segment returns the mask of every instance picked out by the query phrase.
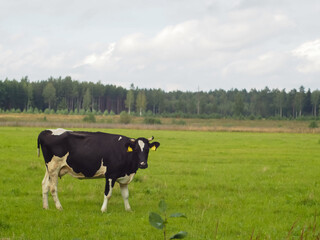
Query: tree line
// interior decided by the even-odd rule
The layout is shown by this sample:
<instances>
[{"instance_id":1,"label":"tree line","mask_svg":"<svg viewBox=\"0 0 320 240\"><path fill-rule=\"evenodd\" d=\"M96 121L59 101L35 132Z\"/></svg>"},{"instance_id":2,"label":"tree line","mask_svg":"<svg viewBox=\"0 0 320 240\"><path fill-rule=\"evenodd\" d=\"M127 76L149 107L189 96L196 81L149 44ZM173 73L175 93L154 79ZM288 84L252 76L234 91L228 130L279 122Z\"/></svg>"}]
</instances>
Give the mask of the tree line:
<instances>
[{"instance_id":1,"label":"tree line","mask_svg":"<svg viewBox=\"0 0 320 240\"><path fill-rule=\"evenodd\" d=\"M129 90L116 85L88 82L81 82L71 79L71 77L59 78L50 77L49 79L35 82L28 79L28 77L24 77L19 81L6 79L0 81L0 112L11 111L24 112L31 112L35 110L38 112L53 112L62 111L69 114L74 113L89 112L111 114L109 113L118 114L126 110L129 114L142 115L156 115L178 117L190 117L213 118L231 117L242 118L286 118L319 117L320 94L319 90L307 90L302 86L298 89L293 89L289 91L276 89L270 89L266 86L263 90L252 89L248 91L245 89L240 90L236 89L226 90L221 89L211 90L207 92L202 91L194 92L173 91L167 92L161 89L140 89L132 84Z\"/></svg>"}]
</instances>

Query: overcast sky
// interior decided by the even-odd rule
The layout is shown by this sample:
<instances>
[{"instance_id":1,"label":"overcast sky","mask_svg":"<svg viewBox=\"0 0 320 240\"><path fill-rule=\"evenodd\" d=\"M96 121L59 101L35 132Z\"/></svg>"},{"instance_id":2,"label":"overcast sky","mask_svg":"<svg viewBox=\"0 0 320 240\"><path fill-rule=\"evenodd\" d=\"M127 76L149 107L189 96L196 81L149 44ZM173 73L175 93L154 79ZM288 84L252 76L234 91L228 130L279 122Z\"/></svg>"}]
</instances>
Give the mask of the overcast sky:
<instances>
[{"instance_id":1,"label":"overcast sky","mask_svg":"<svg viewBox=\"0 0 320 240\"><path fill-rule=\"evenodd\" d=\"M302 85L313 90L320 88L320 0L314 0L159 0L45 0L0 0L0 81L6 78L19 80L24 76L28 76L31 81L45 80L50 77L71 76L73 80L100 82L104 84L112 84L129 88L131 83L140 88L160 88L167 91L175 90L192 91L202 90L207 91L221 88L228 90L232 88L261 89L265 87L291 90Z\"/></svg>"}]
</instances>

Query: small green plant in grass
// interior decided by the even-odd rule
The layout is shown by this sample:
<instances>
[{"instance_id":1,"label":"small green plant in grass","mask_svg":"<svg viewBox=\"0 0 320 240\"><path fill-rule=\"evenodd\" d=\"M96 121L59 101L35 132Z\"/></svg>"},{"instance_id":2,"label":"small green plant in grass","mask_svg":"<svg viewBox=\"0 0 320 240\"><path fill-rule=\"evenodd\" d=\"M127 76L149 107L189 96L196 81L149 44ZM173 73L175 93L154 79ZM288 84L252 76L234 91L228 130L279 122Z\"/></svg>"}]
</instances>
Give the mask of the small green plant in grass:
<instances>
[{"instance_id":1,"label":"small green plant in grass","mask_svg":"<svg viewBox=\"0 0 320 240\"><path fill-rule=\"evenodd\" d=\"M168 239L166 237L167 233L166 231L166 227L168 223L167 214L167 205L165 201L163 200L162 199L159 203L159 208L160 212L164 215L164 220L158 213L152 212L150 212L149 215L149 222L151 225L152 226L160 230L164 230L163 231L164 240ZM188 232L182 231L179 232L170 237L170 239L181 239L186 237ZM186 216L184 214L180 213L173 213L169 216L170 218L177 217L181 217L186 218Z\"/></svg>"}]
</instances>

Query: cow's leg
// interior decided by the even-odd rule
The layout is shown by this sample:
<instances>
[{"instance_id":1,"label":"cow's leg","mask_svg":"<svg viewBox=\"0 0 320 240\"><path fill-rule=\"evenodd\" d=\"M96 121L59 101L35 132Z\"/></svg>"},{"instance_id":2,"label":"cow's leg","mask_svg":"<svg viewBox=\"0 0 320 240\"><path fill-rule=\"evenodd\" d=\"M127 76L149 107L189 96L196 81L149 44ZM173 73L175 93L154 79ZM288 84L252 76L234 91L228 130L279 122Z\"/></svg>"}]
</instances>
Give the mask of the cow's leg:
<instances>
[{"instance_id":1,"label":"cow's leg","mask_svg":"<svg viewBox=\"0 0 320 240\"><path fill-rule=\"evenodd\" d=\"M112 195L112 190L115 182L110 178L106 178L106 182L105 191L104 200L103 204L101 208L101 212L105 212L107 211L107 207L108 201L111 197Z\"/></svg>"},{"instance_id":2,"label":"cow's leg","mask_svg":"<svg viewBox=\"0 0 320 240\"><path fill-rule=\"evenodd\" d=\"M126 212L127 211L131 211L131 207L130 207L128 199L129 197L128 184L120 184L121 194L123 198L125 207Z\"/></svg>"},{"instance_id":3,"label":"cow's leg","mask_svg":"<svg viewBox=\"0 0 320 240\"><path fill-rule=\"evenodd\" d=\"M48 168L49 181L49 185L50 191L54 201L55 205L58 210L62 210L62 207L60 202L58 198L58 190L57 192L58 178L59 172L61 168L61 162L62 158L56 157L54 156L52 160L47 164Z\"/></svg>"},{"instance_id":4,"label":"cow's leg","mask_svg":"<svg viewBox=\"0 0 320 240\"><path fill-rule=\"evenodd\" d=\"M49 183L49 176L47 168L46 167L46 172L44 178L42 182L42 191L43 203L43 207L44 209L48 209L49 207L48 203L48 199Z\"/></svg>"},{"instance_id":5,"label":"cow's leg","mask_svg":"<svg viewBox=\"0 0 320 240\"><path fill-rule=\"evenodd\" d=\"M54 173L49 173L49 179L50 191L54 201L55 205L58 210L62 210L62 206L58 198L58 193L57 189L58 181L58 172L56 171L52 172Z\"/></svg>"}]
</instances>

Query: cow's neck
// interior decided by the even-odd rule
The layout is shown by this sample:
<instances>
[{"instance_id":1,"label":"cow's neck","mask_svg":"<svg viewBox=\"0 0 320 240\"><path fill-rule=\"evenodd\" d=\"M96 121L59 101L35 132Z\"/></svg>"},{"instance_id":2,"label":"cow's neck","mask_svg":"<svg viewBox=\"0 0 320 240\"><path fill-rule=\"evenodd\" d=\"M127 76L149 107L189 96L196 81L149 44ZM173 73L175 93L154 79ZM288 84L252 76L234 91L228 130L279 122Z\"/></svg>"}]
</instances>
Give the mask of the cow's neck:
<instances>
[{"instance_id":1,"label":"cow's neck","mask_svg":"<svg viewBox=\"0 0 320 240\"><path fill-rule=\"evenodd\" d=\"M132 154L132 158L130 162L129 160L128 168L129 174L134 173L136 173L138 169L139 162L139 158L137 153L133 153L135 154Z\"/></svg>"}]
</instances>

